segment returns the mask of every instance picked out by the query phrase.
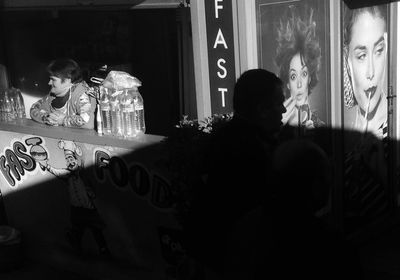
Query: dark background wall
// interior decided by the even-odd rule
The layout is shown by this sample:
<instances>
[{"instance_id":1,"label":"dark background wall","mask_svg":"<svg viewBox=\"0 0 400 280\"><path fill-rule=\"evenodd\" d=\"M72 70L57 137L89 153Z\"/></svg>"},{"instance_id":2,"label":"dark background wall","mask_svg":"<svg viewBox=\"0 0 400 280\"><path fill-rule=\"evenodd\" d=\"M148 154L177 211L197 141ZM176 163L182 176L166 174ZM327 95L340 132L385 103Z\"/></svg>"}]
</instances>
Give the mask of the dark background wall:
<instances>
[{"instance_id":1,"label":"dark background wall","mask_svg":"<svg viewBox=\"0 0 400 280\"><path fill-rule=\"evenodd\" d=\"M180 9L150 9L148 10L75 10L9 11L2 12L2 27L4 28L3 45L5 55L4 59L10 76L12 85L20 88L25 92L38 97L45 95L48 91L48 76L45 69L47 64L52 60L58 57L70 57L76 60L82 66L86 78L90 77L91 72L100 66L106 64L112 69L125 71L142 81L143 86L139 89L144 98L147 133L153 134L166 135L171 127L178 122L182 113L182 79L181 74L182 42L182 38L190 39L190 36L182 36L178 14L185 12Z\"/></svg>"}]
</instances>

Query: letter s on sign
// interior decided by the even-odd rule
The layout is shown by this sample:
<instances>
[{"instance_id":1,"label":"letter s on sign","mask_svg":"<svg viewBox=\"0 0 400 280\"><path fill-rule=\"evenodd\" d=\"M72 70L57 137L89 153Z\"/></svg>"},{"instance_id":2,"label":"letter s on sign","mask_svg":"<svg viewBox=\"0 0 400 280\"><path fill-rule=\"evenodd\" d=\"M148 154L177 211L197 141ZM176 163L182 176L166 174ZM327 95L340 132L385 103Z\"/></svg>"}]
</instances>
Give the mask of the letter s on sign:
<instances>
[{"instance_id":1,"label":"letter s on sign","mask_svg":"<svg viewBox=\"0 0 400 280\"><path fill-rule=\"evenodd\" d=\"M227 74L227 71L226 68L221 64L225 64L226 63L225 59L222 58L218 59L217 64L218 68L222 70L222 75L220 71L217 72L218 77L222 79L226 78Z\"/></svg>"}]
</instances>

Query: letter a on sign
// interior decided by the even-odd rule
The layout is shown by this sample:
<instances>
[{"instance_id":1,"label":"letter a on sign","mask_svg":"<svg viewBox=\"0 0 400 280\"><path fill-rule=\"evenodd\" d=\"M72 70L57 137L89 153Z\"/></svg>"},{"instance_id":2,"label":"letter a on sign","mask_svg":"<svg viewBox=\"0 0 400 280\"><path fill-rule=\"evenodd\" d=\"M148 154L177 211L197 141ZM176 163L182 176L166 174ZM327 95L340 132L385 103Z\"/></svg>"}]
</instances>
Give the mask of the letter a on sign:
<instances>
[{"instance_id":1,"label":"letter a on sign","mask_svg":"<svg viewBox=\"0 0 400 280\"><path fill-rule=\"evenodd\" d=\"M215 43L213 47L214 49L217 48L218 45L221 44L223 45L225 49L228 49L228 47L226 43L222 32L220 28L219 27L218 33L216 37Z\"/></svg>"}]
</instances>

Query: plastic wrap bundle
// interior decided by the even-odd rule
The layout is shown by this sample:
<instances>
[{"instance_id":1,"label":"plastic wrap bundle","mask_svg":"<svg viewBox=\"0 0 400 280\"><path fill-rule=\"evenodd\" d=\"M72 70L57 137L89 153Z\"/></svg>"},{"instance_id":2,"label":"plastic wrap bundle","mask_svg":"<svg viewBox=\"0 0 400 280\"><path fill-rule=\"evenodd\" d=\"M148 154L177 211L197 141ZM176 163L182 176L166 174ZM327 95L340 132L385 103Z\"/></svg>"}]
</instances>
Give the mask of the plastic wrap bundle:
<instances>
[{"instance_id":1,"label":"plastic wrap bundle","mask_svg":"<svg viewBox=\"0 0 400 280\"><path fill-rule=\"evenodd\" d=\"M120 90L127 89L136 88L142 85L141 81L127 73L122 71L110 71L106 78L104 80L102 84L103 86L108 88L112 88L118 91Z\"/></svg>"},{"instance_id":2,"label":"plastic wrap bundle","mask_svg":"<svg viewBox=\"0 0 400 280\"><path fill-rule=\"evenodd\" d=\"M140 80L123 71L110 71L109 73L102 83L103 91L108 95L107 98L101 98L101 100L108 100L109 105L104 105L103 108L107 108L108 112L102 109L102 114L105 116L110 116L111 128L105 127L104 131L110 130L112 135L119 137L120 136L127 138L132 138L145 133L144 112L144 106L142 97L137 88L142 85ZM103 118L103 127L104 125L104 116Z\"/></svg>"}]
</instances>

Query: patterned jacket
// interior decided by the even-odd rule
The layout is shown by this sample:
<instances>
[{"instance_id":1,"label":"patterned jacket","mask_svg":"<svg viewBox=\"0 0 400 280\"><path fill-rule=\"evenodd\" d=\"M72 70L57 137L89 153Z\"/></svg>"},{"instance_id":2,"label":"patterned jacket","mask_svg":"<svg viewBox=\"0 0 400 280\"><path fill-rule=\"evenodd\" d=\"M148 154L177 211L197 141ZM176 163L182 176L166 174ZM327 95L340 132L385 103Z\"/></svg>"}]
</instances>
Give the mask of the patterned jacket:
<instances>
[{"instance_id":1,"label":"patterned jacket","mask_svg":"<svg viewBox=\"0 0 400 280\"><path fill-rule=\"evenodd\" d=\"M95 99L88 95L89 88L85 81L74 84L71 89L69 98L65 105L61 108L55 108L51 105L56 96L49 94L47 95L32 105L30 113L32 119L38 122L44 123L44 117L50 113L56 113L59 117L59 124L68 127L78 127L90 129L94 129L94 121Z\"/></svg>"}]
</instances>

